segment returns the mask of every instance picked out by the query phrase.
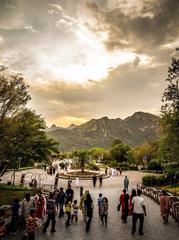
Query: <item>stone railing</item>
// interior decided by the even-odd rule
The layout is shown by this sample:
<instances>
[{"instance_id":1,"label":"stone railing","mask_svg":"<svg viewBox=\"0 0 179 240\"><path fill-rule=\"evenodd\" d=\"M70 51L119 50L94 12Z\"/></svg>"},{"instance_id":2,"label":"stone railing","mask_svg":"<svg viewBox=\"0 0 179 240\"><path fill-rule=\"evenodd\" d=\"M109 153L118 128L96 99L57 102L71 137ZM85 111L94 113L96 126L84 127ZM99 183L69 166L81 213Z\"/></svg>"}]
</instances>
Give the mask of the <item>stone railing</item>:
<instances>
[{"instance_id":1,"label":"stone railing","mask_svg":"<svg viewBox=\"0 0 179 240\"><path fill-rule=\"evenodd\" d=\"M158 188L144 186L140 183L137 184L137 189L141 189L143 194L144 195L150 198L158 204L160 204L160 201L161 189L156 189ZM179 226L179 197L175 196L169 192L167 192L167 194L170 198L170 206L171 204L170 213L171 215L175 220L178 224Z\"/></svg>"}]
</instances>

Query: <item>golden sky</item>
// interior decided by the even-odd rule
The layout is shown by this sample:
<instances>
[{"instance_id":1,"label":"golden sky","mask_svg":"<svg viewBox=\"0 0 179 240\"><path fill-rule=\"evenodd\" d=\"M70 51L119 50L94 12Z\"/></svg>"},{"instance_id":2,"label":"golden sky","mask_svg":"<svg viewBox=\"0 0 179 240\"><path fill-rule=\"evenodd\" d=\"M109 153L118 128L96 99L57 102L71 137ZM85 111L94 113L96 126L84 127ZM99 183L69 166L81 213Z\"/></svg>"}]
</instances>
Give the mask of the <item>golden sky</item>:
<instances>
[{"instance_id":1,"label":"golden sky","mask_svg":"<svg viewBox=\"0 0 179 240\"><path fill-rule=\"evenodd\" d=\"M167 75L167 68L175 52L175 48L179 46L179 33L177 27L179 23L179 0L129 0L42 0L0 0L0 64L6 65L11 69L23 73L30 85L32 99L29 105L45 118L47 125L55 124L61 126L67 126L73 123L80 124L92 118L99 118L105 116L112 118L124 118L136 111L143 111L158 114L161 106L161 97Z\"/></svg>"}]
</instances>

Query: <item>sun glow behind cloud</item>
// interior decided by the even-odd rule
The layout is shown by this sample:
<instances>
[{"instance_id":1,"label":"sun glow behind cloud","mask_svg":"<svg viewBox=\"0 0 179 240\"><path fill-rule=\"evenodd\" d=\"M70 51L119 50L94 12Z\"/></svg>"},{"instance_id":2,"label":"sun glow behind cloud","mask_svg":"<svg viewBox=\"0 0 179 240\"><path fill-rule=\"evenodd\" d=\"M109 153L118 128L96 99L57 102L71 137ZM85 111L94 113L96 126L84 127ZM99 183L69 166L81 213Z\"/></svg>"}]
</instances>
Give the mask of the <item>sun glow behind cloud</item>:
<instances>
[{"instance_id":1,"label":"sun glow behind cloud","mask_svg":"<svg viewBox=\"0 0 179 240\"><path fill-rule=\"evenodd\" d=\"M146 56L142 55L137 55L131 51L127 50L118 50L109 52L105 47L104 41L107 37L107 32L96 33L96 32L89 29L86 25L85 19L82 16L76 19L66 14L63 10L61 6L57 5L51 5L52 9L49 10L49 14L53 16L59 14L60 19L55 22L55 25L58 31L65 31L70 37L70 41L67 40L60 43L59 42L55 43L46 50L42 49L37 51L35 54L36 55L35 60L38 67L38 72L40 72L43 80L43 74L47 80L47 78L56 81L63 81L67 83L84 84L88 82L89 80L100 81L108 76L109 71L123 64L132 63L137 56L140 60L140 64L145 64L149 62L149 60ZM91 18L91 24L95 24L95 22L93 23Z\"/></svg>"}]
</instances>

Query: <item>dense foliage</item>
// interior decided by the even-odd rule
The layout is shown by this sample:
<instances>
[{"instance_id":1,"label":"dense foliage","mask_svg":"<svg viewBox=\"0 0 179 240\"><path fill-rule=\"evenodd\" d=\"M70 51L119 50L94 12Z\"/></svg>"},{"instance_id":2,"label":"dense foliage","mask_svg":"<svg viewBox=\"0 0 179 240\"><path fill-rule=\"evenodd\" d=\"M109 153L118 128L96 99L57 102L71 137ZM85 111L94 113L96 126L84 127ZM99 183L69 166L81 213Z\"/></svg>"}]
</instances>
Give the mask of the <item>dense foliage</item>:
<instances>
[{"instance_id":1,"label":"dense foliage","mask_svg":"<svg viewBox=\"0 0 179 240\"><path fill-rule=\"evenodd\" d=\"M29 87L26 83L22 75L18 74L9 73L5 71L1 71L0 74L0 156L1 156L0 160L1 168L2 168L5 162L9 162L9 167L16 168L20 166L26 166L33 165L34 162L48 161L50 157L54 152L58 152L57 148L57 144L53 139L48 138L44 130L46 128L44 120L40 115L38 115L32 110L25 107L26 103L30 100L30 96L28 92Z\"/></svg>"},{"instance_id":2,"label":"dense foliage","mask_svg":"<svg viewBox=\"0 0 179 240\"><path fill-rule=\"evenodd\" d=\"M173 58L172 61L171 65L168 70L168 77L166 80L168 84L168 85L163 94L162 100L163 100L162 112L161 123L162 132L162 136L160 144L160 157L166 162L179 162L179 90L178 86L179 76L179 59L177 59Z\"/></svg>"}]
</instances>

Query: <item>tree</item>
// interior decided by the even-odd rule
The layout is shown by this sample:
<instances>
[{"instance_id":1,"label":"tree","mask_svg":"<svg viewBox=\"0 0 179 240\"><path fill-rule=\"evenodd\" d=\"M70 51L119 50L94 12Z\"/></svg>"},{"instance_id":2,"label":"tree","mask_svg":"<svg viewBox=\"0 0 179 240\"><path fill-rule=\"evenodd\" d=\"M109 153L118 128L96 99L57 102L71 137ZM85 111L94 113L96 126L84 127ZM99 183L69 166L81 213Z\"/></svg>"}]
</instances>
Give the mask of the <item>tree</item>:
<instances>
[{"instance_id":1,"label":"tree","mask_svg":"<svg viewBox=\"0 0 179 240\"><path fill-rule=\"evenodd\" d=\"M103 158L104 160L109 153L109 151L103 148L93 147L95 148L91 148L89 151L90 156L91 155L93 159L103 161Z\"/></svg>"},{"instance_id":2,"label":"tree","mask_svg":"<svg viewBox=\"0 0 179 240\"><path fill-rule=\"evenodd\" d=\"M121 142L121 143L114 145L114 146L111 150L111 155L114 160L116 160L117 163L127 162L129 156L128 153L130 149L130 147L128 145L124 144Z\"/></svg>"},{"instance_id":3,"label":"tree","mask_svg":"<svg viewBox=\"0 0 179 240\"><path fill-rule=\"evenodd\" d=\"M119 139L116 139L112 142L111 147L112 148L116 146L116 145L124 143Z\"/></svg>"},{"instance_id":4,"label":"tree","mask_svg":"<svg viewBox=\"0 0 179 240\"><path fill-rule=\"evenodd\" d=\"M29 87L26 83L22 75L23 74L15 73L9 73L5 71L5 68L1 68L0 75L0 122L2 122L5 118L13 115L19 110L27 104L27 103L31 98L28 92Z\"/></svg>"},{"instance_id":5,"label":"tree","mask_svg":"<svg viewBox=\"0 0 179 240\"><path fill-rule=\"evenodd\" d=\"M74 156L77 157L77 163L80 167L82 172L84 172L85 167L86 165L89 161L89 151L85 149L82 149L74 152Z\"/></svg>"},{"instance_id":6,"label":"tree","mask_svg":"<svg viewBox=\"0 0 179 240\"><path fill-rule=\"evenodd\" d=\"M129 153L131 157L137 165L138 164L144 164L144 159L148 162L153 159L157 159L158 157L158 153L159 143L158 141L154 141L150 143L147 142L137 147L133 148L129 151Z\"/></svg>"},{"instance_id":7,"label":"tree","mask_svg":"<svg viewBox=\"0 0 179 240\"><path fill-rule=\"evenodd\" d=\"M57 146L58 144L52 139L48 138L44 130L46 126L44 120L41 116L36 114L35 111L28 109L23 109L23 110L11 118L7 122L7 129L9 130L4 132L3 142L5 143L0 146L0 154L3 159L8 159L11 167L17 167L18 162L21 161L21 165L31 164L34 162L39 162L48 161L50 157L53 153L58 153Z\"/></svg>"},{"instance_id":8,"label":"tree","mask_svg":"<svg viewBox=\"0 0 179 240\"><path fill-rule=\"evenodd\" d=\"M171 65L168 70L168 76L166 80L168 84L168 85L164 91L162 98L163 103L164 103L161 110L161 124L162 134L160 142L160 155L161 159L168 162L175 161L179 161L179 91L178 87L179 75L179 59L173 58L172 61Z\"/></svg>"},{"instance_id":9,"label":"tree","mask_svg":"<svg viewBox=\"0 0 179 240\"><path fill-rule=\"evenodd\" d=\"M28 92L29 87L26 83L22 75L18 73L13 73L7 72L5 67L0 66L0 158L0 169L3 174L4 172L3 165L8 162L9 167L14 167L15 169L20 161L24 165L31 164L37 162L48 161L52 153L57 152L57 143L53 140L48 138L44 130L46 128L44 120L40 115L38 115L33 111L29 109L25 108L25 106L30 99L30 96Z\"/></svg>"}]
</instances>

